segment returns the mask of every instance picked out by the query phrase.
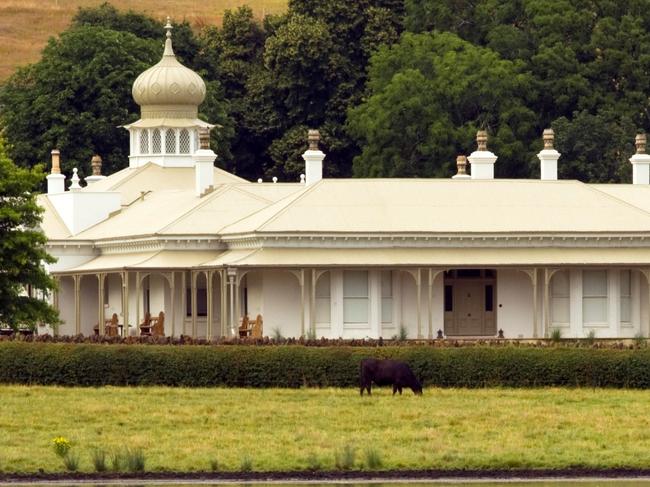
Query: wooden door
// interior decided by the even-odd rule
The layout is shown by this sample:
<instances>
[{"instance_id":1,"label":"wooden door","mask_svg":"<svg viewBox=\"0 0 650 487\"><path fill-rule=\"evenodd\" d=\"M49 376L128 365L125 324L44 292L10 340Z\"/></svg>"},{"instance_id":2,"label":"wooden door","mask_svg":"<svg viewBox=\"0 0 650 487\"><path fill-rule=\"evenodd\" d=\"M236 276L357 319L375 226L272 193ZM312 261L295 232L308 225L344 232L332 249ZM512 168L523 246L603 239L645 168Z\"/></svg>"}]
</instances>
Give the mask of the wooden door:
<instances>
[{"instance_id":1,"label":"wooden door","mask_svg":"<svg viewBox=\"0 0 650 487\"><path fill-rule=\"evenodd\" d=\"M455 314L456 332L460 335L479 336L484 334L484 283L480 281L466 280L468 281L457 281L455 288L455 296L456 310Z\"/></svg>"}]
</instances>

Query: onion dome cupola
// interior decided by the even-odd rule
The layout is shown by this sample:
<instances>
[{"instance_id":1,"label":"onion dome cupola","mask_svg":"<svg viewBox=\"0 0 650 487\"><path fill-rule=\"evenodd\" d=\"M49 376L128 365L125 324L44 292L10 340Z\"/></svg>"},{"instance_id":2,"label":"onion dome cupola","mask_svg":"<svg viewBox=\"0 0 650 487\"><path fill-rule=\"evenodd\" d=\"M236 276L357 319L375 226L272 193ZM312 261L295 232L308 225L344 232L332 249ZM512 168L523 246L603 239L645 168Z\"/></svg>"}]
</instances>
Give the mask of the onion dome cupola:
<instances>
[{"instance_id":1,"label":"onion dome cupola","mask_svg":"<svg viewBox=\"0 0 650 487\"><path fill-rule=\"evenodd\" d=\"M139 75L132 87L132 94L135 101L141 108L141 119L125 127L130 133L130 167L139 167L149 162L168 167L193 167L191 155L199 148L199 129L205 128L210 129L213 125L198 119L198 107L206 97L206 86L203 80L197 73L181 64L175 57L172 44L172 26L168 16L166 26L166 38L162 60Z\"/></svg>"}]
</instances>

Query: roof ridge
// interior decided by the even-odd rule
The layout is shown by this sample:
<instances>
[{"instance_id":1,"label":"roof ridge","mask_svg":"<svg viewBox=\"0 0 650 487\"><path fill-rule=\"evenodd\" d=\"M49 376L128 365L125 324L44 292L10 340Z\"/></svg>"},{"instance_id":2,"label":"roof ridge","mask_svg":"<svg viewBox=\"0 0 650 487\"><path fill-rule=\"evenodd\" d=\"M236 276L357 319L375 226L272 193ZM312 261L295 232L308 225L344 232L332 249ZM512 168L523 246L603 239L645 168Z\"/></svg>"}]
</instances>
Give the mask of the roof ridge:
<instances>
[{"instance_id":1,"label":"roof ridge","mask_svg":"<svg viewBox=\"0 0 650 487\"><path fill-rule=\"evenodd\" d=\"M271 203L272 204L255 211L245 216L226 225L219 230L222 231L243 221L271 208L276 205L281 206L275 213L261 224L257 227L260 228L267 224L275 218L281 213L287 209L290 204L299 199L316 186L320 184L322 180L311 186L311 188L307 188L301 192L292 193L279 200Z\"/></svg>"},{"instance_id":2,"label":"roof ridge","mask_svg":"<svg viewBox=\"0 0 650 487\"><path fill-rule=\"evenodd\" d=\"M650 212L623 199L613 195L607 192L594 187L586 183L581 183L591 191L596 192L620 203L624 205L632 208L645 215L650 217Z\"/></svg>"},{"instance_id":3,"label":"roof ridge","mask_svg":"<svg viewBox=\"0 0 650 487\"><path fill-rule=\"evenodd\" d=\"M164 231L181 220L186 217L190 214L206 205L218 196L223 194L227 189L227 185L221 185L221 187L207 195L204 201L202 201L197 205L193 206L175 219L164 226L153 233L156 235Z\"/></svg>"},{"instance_id":4,"label":"roof ridge","mask_svg":"<svg viewBox=\"0 0 650 487\"><path fill-rule=\"evenodd\" d=\"M271 223L275 220L286 211L290 206L303 198L310 193L317 187L321 186L324 180L322 179L308 187L302 192L298 194L292 201L290 201L282 208L271 217L259 226L256 230L261 230L267 225Z\"/></svg>"}]
</instances>

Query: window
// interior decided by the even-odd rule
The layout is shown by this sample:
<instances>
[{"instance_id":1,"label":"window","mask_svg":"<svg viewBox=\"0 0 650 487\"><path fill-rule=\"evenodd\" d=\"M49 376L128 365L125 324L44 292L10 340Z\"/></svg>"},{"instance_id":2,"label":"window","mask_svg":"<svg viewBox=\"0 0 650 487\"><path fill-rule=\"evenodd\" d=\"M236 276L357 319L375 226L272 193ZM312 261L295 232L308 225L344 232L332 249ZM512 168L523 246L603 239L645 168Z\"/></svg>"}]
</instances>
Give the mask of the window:
<instances>
[{"instance_id":1,"label":"window","mask_svg":"<svg viewBox=\"0 0 650 487\"><path fill-rule=\"evenodd\" d=\"M139 130L140 144L140 153L143 154L148 154L149 152L149 134L147 130L141 130L140 132Z\"/></svg>"},{"instance_id":2,"label":"window","mask_svg":"<svg viewBox=\"0 0 650 487\"><path fill-rule=\"evenodd\" d=\"M179 148L179 152L182 154L186 154L190 153L190 135L188 130L186 129L182 129L180 133Z\"/></svg>"},{"instance_id":3,"label":"window","mask_svg":"<svg viewBox=\"0 0 650 487\"><path fill-rule=\"evenodd\" d=\"M368 323L368 310L369 306L368 287L368 271L344 271L343 279L344 303L344 323Z\"/></svg>"},{"instance_id":4,"label":"window","mask_svg":"<svg viewBox=\"0 0 650 487\"><path fill-rule=\"evenodd\" d=\"M159 154L162 152L161 141L161 133L159 129L154 129L152 135L152 153L155 154Z\"/></svg>"},{"instance_id":5,"label":"window","mask_svg":"<svg viewBox=\"0 0 650 487\"><path fill-rule=\"evenodd\" d=\"M315 293L315 323L331 323L331 297L330 276L329 272L326 272L317 279Z\"/></svg>"},{"instance_id":6,"label":"window","mask_svg":"<svg viewBox=\"0 0 650 487\"><path fill-rule=\"evenodd\" d=\"M622 324L631 325L632 318L631 317L631 300L632 296L631 275L631 270L622 270L620 274L620 320Z\"/></svg>"},{"instance_id":7,"label":"window","mask_svg":"<svg viewBox=\"0 0 650 487\"><path fill-rule=\"evenodd\" d=\"M381 271L381 323L393 323L393 308L392 271Z\"/></svg>"},{"instance_id":8,"label":"window","mask_svg":"<svg viewBox=\"0 0 650 487\"><path fill-rule=\"evenodd\" d=\"M491 312L493 311L494 303L494 296L493 285L486 285L485 288L485 311L487 312Z\"/></svg>"},{"instance_id":9,"label":"window","mask_svg":"<svg viewBox=\"0 0 650 487\"><path fill-rule=\"evenodd\" d=\"M552 324L569 324L570 320L570 296L569 273L566 271L558 271L552 276L550 284L551 302L550 316Z\"/></svg>"},{"instance_id":10,"label":"window","mask_svg":"<svg viewBox=\"0 0 650 487\"><path fill-rule=\"evenodd\" d=\"M583 324L601 325L607 324L607 271L601 270L591 270L587 271L583 271Z\"/></svg>"},{"instance_id":11,"label":"window","mask_svg":"<svg viewBox=\"0 0 650 487\"><path fill-rule=\"evenodd\" d=\"M176 154L176 134L175 130L170 128L166 130L165 137L165 152L168 154Z\"/></svg>"}]
</instances>

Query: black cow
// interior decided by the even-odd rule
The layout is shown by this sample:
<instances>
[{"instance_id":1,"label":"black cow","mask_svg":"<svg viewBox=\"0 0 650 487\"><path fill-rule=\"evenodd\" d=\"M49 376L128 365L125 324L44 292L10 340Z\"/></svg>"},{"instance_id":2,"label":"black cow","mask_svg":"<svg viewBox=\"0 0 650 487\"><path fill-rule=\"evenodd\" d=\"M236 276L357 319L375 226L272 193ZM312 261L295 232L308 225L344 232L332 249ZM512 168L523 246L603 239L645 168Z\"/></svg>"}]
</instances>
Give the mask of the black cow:
<instances>
[{"instance_id":1,"label":"black cow","mask_svg":"<svg viewBox=\"0 0 650 487\"><path fill-rule=\"evenodd\" d=\"M393 396L398 390L401 396L403 387L409 387L417 395L422 395L422 385L415 376L410 368L406 363L388 359L379 360L377 359L368 358L362 360L360 364L360 393L362 396L365 388L369 396L371 393L371 383L374 382L377 386L388 385L393 385Z\"/></svg>"}]
</instances>

